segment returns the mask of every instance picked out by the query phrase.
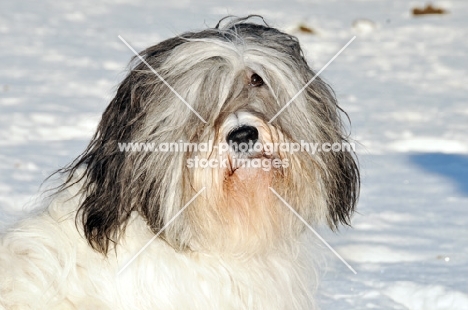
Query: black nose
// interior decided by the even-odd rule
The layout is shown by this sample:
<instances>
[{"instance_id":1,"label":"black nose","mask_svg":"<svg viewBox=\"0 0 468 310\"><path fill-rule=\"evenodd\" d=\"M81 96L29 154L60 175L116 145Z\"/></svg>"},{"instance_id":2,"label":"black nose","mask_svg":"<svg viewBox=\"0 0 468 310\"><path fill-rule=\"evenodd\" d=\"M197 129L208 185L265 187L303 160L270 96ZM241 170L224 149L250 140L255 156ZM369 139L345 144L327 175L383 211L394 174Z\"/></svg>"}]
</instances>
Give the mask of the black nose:
<instances>
[{"instance_id":1,"label":"black nose","mask_svg":"<svg viewBox=\"0 0 468 310\"><path fill-rule=\"evenodd\" d=\"M258 131L255 127L243 125L243 126L237 128L230 132L227 137L227 142L233 144L240 145L241 143L250 144L252 145L256 143L258 139Z\"/></svg>"}]
</instances>

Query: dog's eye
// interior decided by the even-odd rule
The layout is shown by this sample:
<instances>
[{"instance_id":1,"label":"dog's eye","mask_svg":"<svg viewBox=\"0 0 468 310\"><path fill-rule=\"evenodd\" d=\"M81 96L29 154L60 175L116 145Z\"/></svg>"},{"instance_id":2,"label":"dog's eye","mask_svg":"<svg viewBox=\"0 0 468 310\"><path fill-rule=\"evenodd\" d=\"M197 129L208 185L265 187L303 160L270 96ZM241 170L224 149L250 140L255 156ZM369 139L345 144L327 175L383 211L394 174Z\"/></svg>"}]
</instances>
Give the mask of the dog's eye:
<instances>
[{"instance_id":1,"label":"dog's eye","mask_svg":"<svg viewBox=\"0 0 468 310\"><path fill-rule=\"evenodd\" d=\"M259 87L263 85L264 84L263 80L258 74L254 73L251 77L250 84L248 84L254 87Z\"/></svg>"}]
</instances>

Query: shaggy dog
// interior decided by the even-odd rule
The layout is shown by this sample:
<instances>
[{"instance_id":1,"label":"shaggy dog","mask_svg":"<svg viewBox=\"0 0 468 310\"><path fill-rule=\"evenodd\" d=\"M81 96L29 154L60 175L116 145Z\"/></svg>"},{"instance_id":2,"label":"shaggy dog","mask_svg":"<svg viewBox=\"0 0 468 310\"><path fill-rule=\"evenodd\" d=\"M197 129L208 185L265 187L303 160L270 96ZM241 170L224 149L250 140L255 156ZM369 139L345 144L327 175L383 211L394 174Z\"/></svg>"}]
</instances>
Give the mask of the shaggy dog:
<instances>
[{"instance_id":1,"label":"shaggy dog","mask_svg":"<svg viewBox=\"0 0 468 310\"><path fill-rule=\"evenodd\" d=\"M148 48L133 60L130 71L119 87L115 96L103 114L97 130L88 147L74 162L60 171L64 181L42 212L21 222L2 237L0 249L0 309L311 309L315 307L310 290L309 277L314 268L302 255L306 246L301 237L307 229L301 219L312 225L326 221L333 230L341 223L348 225L356 204L359 188L359 173L353 152L343 151L315 152L268 146L308 142L333 145L348 142L340 117L342 113L330 88L319 78L306 85L315 75L305 60L297 39L265 24L251 22L250 17L239 19L224 19L215 28L185 33ZM278 114L293 97L292 102Z\"/></svg>"}]
</instances>

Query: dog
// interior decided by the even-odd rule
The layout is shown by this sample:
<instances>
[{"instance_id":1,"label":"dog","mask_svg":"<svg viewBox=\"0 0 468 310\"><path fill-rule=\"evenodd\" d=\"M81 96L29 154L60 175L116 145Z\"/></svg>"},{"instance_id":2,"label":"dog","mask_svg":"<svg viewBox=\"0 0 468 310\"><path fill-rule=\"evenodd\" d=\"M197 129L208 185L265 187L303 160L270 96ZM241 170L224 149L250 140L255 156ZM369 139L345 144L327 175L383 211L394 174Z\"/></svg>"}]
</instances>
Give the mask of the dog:
<instances>
[{"instance_id":1,"label":"dog","mask_svg":"<svg viewBox=\"0 0 468 310\"><path fill-rule=\"evenodd\" d=\"M297 38L249 17L242 18L229 17L221 20L216 27L196 32L188 32L147 48L131 61L129 71L103 114L95 134L85 151L70 164L56 173L64 180L42 211L23 220L2 236L0 250L0 309L315 309L311 279L317 267L305 258L307 225L326 223L334 230L341 224L349 225L359 195L359 170L354 152L294 152L286 148L264 147L303 142L341 144L349 141L342 122L344 111L340 108L330 87L318 77L308 84L315 74L306 61ZM128 149L129 142L132 146L157 143L158 151ZM184 150L163 151L161 145L174 147L189 144Z\"/></svg>"}]
</instances>

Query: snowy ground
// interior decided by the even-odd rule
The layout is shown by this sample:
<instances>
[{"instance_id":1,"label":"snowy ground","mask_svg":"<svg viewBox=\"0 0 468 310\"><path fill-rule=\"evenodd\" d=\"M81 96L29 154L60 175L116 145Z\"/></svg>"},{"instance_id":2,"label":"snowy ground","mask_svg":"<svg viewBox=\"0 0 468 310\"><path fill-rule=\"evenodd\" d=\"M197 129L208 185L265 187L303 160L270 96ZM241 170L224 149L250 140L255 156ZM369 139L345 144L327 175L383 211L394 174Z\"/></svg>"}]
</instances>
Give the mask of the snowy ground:
<instances>
[{"instance_id":1,"label":"snowy ground","mask_svg":"<svg viewBox=\"0 0 468 310\"><path fill-rule=\"evenodd\" d=\"M262 14L270 24L298 35L310 63L318 71L354 34L358 37L321 75L334 87L340 102L351 118L353 136L360 143L359 154L363 179L361 198L353 229L344 229L337 235L321 228L320 234L358 271L356 276L334 256L330 255L328 269L317 294L322 309L468 309L468 40L468 2L462 0L440 1L434 4L450 11L448 15L414 17L409 13L414 6L425 4L421 1L292 1L216 2L164 1L82 1L78 4L47 0L39 2L5 1L0 2L0 64L0 221L8 221L10 212L32 204L31 198L44 178L77 156L91 137L101 113L111 98L132 53L116 36L121 35L138 50L181 32L215 25L218 19L226 14L245 15L252 13ZM294 32L300 23L316 29L316 35Z\"/></svg>"}]
</instances>

